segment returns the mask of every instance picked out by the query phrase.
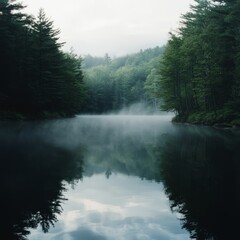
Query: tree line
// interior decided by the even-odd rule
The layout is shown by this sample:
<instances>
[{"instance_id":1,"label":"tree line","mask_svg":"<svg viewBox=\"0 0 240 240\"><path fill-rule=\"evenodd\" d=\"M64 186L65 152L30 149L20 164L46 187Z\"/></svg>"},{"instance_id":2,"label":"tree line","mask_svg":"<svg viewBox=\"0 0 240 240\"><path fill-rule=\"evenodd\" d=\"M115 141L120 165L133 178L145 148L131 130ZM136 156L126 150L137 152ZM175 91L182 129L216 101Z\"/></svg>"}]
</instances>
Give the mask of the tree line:
<instances>
[{"instance_id":1,"label":"tree line","mask_svg":"<svg viewBox=\"0 0 240 240\"><path fill-rule=\"evenodd\" d=\"M67 116L81 111L81 110L86 93L83 81L83 77L81 67L81 59L73 53L65 53L60 49L64 44L59 42L59 30L54 28L53 22L46 15L41 8L38 15L35 19L33 16L23 13L25 7L20 3L15 0L0 0L0 53L1 59L0 70L1 74L0 87L0 103L1 115L7 115L11 112L15 112L30 116L46 116L56 114L62 116Z\"/></svg>"},{"instance_id":2,"label":"tree line","mask_svg":"<svg viewBox=\"0 0 240 240\"><path fill-rule=\"evenodd\" d=\"M160 101L158 98L159 86L157 85L158 73L160 58L164 51L164 47L157 47L150 49L142 50L138 53L112 59L106 53L105 57L93 57L89 55L85 56L83 60L84 81L88 91L87 103L85 107L85 112L96 113L102 113L121 109L135 103L139 102L144 103L147 109L146 110L150 112L160 108Z\"/></svg>"},{"instance_id":3,"label":"tree line","mask_svg":"<svg viewBox=\"0 0 240 240\"><path fill-rule=\"evenodd\" d=\"M160 77L158 83L161 86L159 94L164 100L163 109L169 111L175 111L177 114L176 120L189 122L213 124L218 123L229 123L232 125L240 125L240 64L240 2L237 0L195 0L195 4L191 6L191 10L182 17L181 26L176 33L171 33L170 39L166 48L160 68Z\"/></svg>"},{"instance_id":4,"label":"tree line","mask_svg":"<svg viewBox=\"0 0 240 240\"><path fill-rule=\"evenodd\" d=\"M142 50L138 53L112 59L107 54L103 57L94 57L87 55L83 59L72 52L68 53L61 51L64 44L59 41L60 30L55 29L53 21L47 17L43 9L41 8L37 17L24 13L24 6L16 0L0 0L0 53L2 61L0 67L1 74L0 85L0 112L1 118L29 118L69 116L79 113L102 113L117 110L137 102L144 102L152 111L158 109L160 101L157 97L158 88L157 81L159 62L159 57L164 53L164 47L157 47L152 49Z\"/></svg>"},{"instance_id":5,"label":"tree line","mask_svg":"<svg viewBox=\"0 0 240 240\"><path fill-rule=\"evenodd\" d=\"M1 60L0 69L1 73L0 84L0 114L4 116L10 113L19 113L26 116L69 116L78 113L102 113L120 109L137 102L145 102L148 109L158 109L160 105L162 110L176 112L176 120L197 123L213 124L218 123L226 123L232 125L240 125L240 119L240 22L239 18L240 10L240 3L236 0L195 0L195 4L191 6L191 10L182 17L181 26L175 33L171 33L170 38L166 47L157 47L152 49L142 50L138 53L112 59L106 53L105 57L93 57L89 55L84 57L84 61L78 56L72 52L66 53L61 50L64 43L59 42L60 31L54 28L53 22L47 17L41 8L36 18L23 12L25 7L15 0L0 0L0 50Z\"/></svg>"}]
</instances>

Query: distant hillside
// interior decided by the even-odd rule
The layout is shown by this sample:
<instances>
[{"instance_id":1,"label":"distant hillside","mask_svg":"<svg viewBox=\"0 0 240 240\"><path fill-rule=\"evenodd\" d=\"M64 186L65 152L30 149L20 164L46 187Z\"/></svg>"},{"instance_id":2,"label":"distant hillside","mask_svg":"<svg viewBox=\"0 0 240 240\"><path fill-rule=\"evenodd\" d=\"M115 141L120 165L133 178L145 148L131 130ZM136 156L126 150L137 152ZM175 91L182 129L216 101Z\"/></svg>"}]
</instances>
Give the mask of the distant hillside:
<instances>
[{"instance_id":1,"label":"distant hillside","mask_svg":"<svg viewBox=\"0 0 240 240\"><path fill-rule=\"evenodd\" d=\"M84 56L83 67L85 69L87 69L101 65L105 65L107 62L108 64L110 59L112 65L117 68L119 68L128 65L135 65L144 64L156 58L160 58L158 57L163 54L165 47L154 47L156 48L151 48L144 50L140 50L140 52L112 59L107 54L103 57L94 57L90 55L88 55Z\"/></svg>"},{"instance_id":2,"label":"distant hillside","mask_svg":"<svg viewBox=\"0 0 240 240\"><path fill-rule=\"evenodd\" d=\"M93 57L89 55L85 56L83 60L84 81L85 81L88 91L88 98L87 105L85 110L86 112L99 113L107 112L121 109L121 108L129 106L134 103L143 102L147 107L146 111L152 111L159 108L159 101L156 97L158 91L156 81L158 81L158 69L160 64L160 60L163 54L165 47L157 47L150 49L142 50L138 53L112 59L107 54L103 57Z\"/></svg>"}]
</instances>

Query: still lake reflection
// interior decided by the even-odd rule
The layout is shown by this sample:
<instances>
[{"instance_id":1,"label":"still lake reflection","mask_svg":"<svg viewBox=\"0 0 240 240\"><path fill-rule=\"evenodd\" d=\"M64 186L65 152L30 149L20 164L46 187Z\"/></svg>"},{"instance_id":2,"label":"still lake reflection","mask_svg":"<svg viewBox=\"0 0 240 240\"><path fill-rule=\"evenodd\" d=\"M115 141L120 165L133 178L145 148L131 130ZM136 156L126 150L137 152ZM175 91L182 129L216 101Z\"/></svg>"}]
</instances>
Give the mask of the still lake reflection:
<instances>
[{"instance_id":1,"label":"still lake reflection","mask_svg":"<svg viewBox=\"0 0 240 240\"><path fill-rule=\"evenodd\" d=\"M191 237L195 239L232 239L236 236L239 222L240 168L240 130L227 130L172 124L169 116L80 116L71 119L35 122L13 123L0 123L1 177L1 198L2 214L0 225L0 239L63 240L140 239L186 240Z\"/></svg>"}]
</instances>

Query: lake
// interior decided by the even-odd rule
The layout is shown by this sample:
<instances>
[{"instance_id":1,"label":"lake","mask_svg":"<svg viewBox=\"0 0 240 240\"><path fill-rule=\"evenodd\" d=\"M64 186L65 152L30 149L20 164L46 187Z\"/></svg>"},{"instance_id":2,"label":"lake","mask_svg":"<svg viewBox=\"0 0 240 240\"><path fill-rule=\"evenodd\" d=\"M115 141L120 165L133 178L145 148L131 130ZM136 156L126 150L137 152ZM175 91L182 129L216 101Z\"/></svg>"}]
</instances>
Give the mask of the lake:
<instances>
[{"instance_id":1,"label":"lake","mask_svg":"<svg viewBox=\"0 0 240 240\"><path fill-rule=\"evenodd\" d=\"M171 116L153 116L110 115L106 116L78 116L72 119L26 122L0 122L1 180L1 210L0 239L9 240L15 239L44 240L106 240L110 239L127 240L142 240L159 239L164 240L211 239L234 239L238 231L240 208L240 131L236 129L216 129L209 127L184 125L171 123Z\"/></svg>"}]
</instances>

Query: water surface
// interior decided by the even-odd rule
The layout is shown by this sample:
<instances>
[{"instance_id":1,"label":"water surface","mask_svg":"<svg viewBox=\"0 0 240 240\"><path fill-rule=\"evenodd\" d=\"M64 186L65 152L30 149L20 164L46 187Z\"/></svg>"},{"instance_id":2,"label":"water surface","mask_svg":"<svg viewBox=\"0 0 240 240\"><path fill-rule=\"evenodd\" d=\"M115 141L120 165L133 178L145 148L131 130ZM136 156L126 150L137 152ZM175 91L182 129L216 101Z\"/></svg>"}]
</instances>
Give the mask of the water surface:
<instances>
[{"instance_id":1,"label":"water surface","mask_svg":"<svg viewBox=\"0 0 240 240\"><path fill-rule=\"evenodd\" d=\"M0 124L1 172L2 206L3 206L0 231L1 239L57 239L61 240L90 239L140 239L186 240L191 237L197 239L228 239L236 233L239 210L239 153L240 139L239 131L217 129L176 124L170 122L171 116L131 116L81 116L71 119L34 122L11 123L7 122Z\"/></svg>"}]
</instances>

